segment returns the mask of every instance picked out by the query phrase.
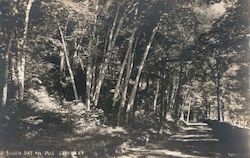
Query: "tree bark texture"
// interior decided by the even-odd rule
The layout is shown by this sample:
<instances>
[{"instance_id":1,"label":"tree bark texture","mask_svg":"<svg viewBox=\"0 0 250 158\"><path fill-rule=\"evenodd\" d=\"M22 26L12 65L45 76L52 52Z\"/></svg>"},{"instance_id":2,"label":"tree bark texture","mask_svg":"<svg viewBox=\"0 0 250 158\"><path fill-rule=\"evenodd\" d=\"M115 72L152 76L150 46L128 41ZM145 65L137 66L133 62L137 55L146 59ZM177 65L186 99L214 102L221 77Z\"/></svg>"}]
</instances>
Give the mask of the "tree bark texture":
<instances>
[{"instance_id":1,"label":"tree bark texture","mask_svg":"<svg viewBox=\"0 0 250 158\"><path fill-rule=\"evenodd\" d=\"M62 30L60 26L59 25L59 30L61 38L62 44L63 44L64 54L66 62L70 76L71 81L73 89L75 100L79 100L77 89L75 82L74 74L73 73L70 62L68 55L67 44L65 40L65 38Z\"/></svg>"},{"instance_id":2,"label":"tree bark texture","mask_svg":"<svg viewBox=\"0 0 250 158\"><path fill-rule=\"evenodd\" d=\"M103 81L105 77L106 71L107 71L110 59L110 54L111 54L113 50L114 44L118 35L122 24L123 24L123 20L121 19L118 24L116 32L115 33L115 28L117 24L118 20L119 12L120 9L119 6L118 6L111 29L109 35L108 45L107 52L106 56L103 63L102 63L100 68L98 77L97 79L95 91L93 99L94 103L94 106L97 106L98 104L100 94Z\"/></svg>"},{"instance_id":3,"label":"tree bark texture","mask_svg":"<svg viewBox=\"0 0 250 158\"><path fill-rule=\"evenodd\" d=\"M24 97L24 87L25 73L26 55L26 40L28 32L29 18L32 5L34 1L35 0L29 0L25 11L24 29L22 37L18 44L19 48L19 53L18 62L17 67L18 65L17 71L18 69L18 76L19 96L19 100L22 101Z\"/></svg>"},{"instance_id":4,"label":"tree bark texture","mask_svg":"<svg viewBox=\"0 0 250 158\"><path fill-rule=\"evenodd\" d=\"M120 88L122 80L122 78L125 68L128 58L129 54L130 54L132 49L135 36L137 30L137 26L135 26L130 37L129 43L125 56L123 63L122 63L118 79L115 89L114 95L113 98L113 102L112 106L113 108L116 104L117 100L117 98L120 92ZM136 11L135 16L137 16L136 13L137 13Z\"/></svg>"},{"instance_id":5,"label":"tree bark texture","mask_svg":"<svg viewBox=\"0 0 250 158\"><path fill-rule=\"evenodd\" d=\"M153 107L154 112L156 112L157 107L157 103L159 94L160 84L159 80L157 80L156 83L156 87L155 94L154 98Z\"/></svg>"},{"instance_id":6,"label":"tree bark texture","mask_svg":"<svg viewBox=\"0 0 250 158\"><path fill-rule=\"evenodd\" d=\"M135 98L137 90L140 77L146 60L150 49L153 42L153 40L158 28L158 24L153 30L152 34L149 41L143 54L143 55L140 65L139 63L139 67L136 78L134 82L133 88L131 93L130 96L127 106L126 113L126 123L128 123L128 121L131 109L134 103Z\"/></svg>"},{"instance_id":7,"label":"tree bark texture","mask_svg":"<svg viewBox=\"0 0 250 158\"><path fill-rule=\"evenodd\" d=\"M126 74L123 85L123 91L120 104L119 106L118 115L117 119L118 121L117 125L119 126L121 122L121 114L125 106L127 97L129 83L132 71L134 64L134 60L135 50L138 42L138 38L136 38L134 46L134 48L130 54L129 53L128 59L126 71Z\"/></svg>"},{"instance_id":8,"label":"tree bark texture","mask_svg":"<svg viewBox=\"0 0 250 158\"><path fill-rule=\"evenodd\" d=\"M9 64L10 58L9 60L10 55L10 51L12 43L12 37L13 39L12 34L13 34L12 32L9 36L9 41L7 47L7 49L4 56L4 63L3 78L2 92L1 103L2 107L5 107L7 103L8 95L8 89L9 73Z\"/></svg>"},{"instance_id":9,"label":"tree bark texture","mask_svg":"<svg viewBox=\"0 0 250 158\"><path fill-rule=\"evenodd\" d=\"M120 32L122 26L128 14L134 10L137 3L129 10L124 12L120 20L118 22L118 18L120 10L120 6L118 6L116 14L110 31L109 38L109 42L107 50L106 57L104 60L103 64L101 66L99 73L95 90L95 93L93 98L94 102L94 106L97 106L98 104L99 99L101 90L102 84L104 80L106 72L108 68L111 57L111 55L113 51L115 44L117 38ZM115 30L116 27L116 32Z\"/></svg>"}]
</instances>

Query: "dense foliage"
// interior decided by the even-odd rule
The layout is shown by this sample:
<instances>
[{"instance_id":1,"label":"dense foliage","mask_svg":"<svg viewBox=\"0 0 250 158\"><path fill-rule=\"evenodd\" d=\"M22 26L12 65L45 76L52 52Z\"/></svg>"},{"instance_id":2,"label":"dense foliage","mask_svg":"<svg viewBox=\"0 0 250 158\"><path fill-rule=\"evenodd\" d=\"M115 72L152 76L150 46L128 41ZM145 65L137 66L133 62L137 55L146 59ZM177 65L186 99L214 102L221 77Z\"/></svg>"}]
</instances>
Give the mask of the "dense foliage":
<instances>
[{"instance_id":1,"label":"dense foliage","mask_svg":"<svg viewBox=\"0 0 250 158\"><path fill-rule=\"evenodd\" d=\"M158 120L160 133L165 121L182 120L187 122L211 118L238 124L245 126L249 126L249 41L249 4L248 0L236 1L189 1L179 0L175 1L165 0L127 0L119 1L109 0L105 1L93 0L37 0L33 2L32 0L12 1L2 0L0 4L1 8L0 16L1 54L0 66L2 111L14 104L26 102L30 103L30 91L37 91L44 86L47 95L56 99L59 105L64 106L64 102L80 102L82 107L77 110L89 111L102 109L111 124L121 126L127 125L140 119L149 117Z\"/></svg>"}]
</instances>

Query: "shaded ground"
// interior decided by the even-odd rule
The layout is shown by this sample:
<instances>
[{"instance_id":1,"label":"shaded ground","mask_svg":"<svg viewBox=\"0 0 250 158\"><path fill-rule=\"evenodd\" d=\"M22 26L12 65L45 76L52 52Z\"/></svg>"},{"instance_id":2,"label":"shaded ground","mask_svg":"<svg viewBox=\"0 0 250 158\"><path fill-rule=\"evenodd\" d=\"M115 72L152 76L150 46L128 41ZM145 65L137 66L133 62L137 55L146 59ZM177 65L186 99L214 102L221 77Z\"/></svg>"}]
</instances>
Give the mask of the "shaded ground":
<instances>
[{"instance_id":1,"label":"shaded ground","mask_svg":"<svg viewBox=\"0 0 250 158\"><path fill-rule=\"evenodd\" d=\"M65 102L59 103L52 97L48 95L45 89L38 89L40 90L31 89L28 94L29 96L27 100L22 104L14 102L0 112L0 158L22 157L33 158L37 157L41 158L54 157L58 158L63 157L74 157L75 154L78 157L88 156L91 157L108 157L109 153L114 151L124 141L123 139L126 135L126 131L121 128L114 128L105 124L106 123L106 119L102 110L98 109L94 109L90 111L86 110L83 104L76 102ZM29 151L33 152L32 154L28 155L24 151ZM79 155L74 153L79 151ZM39 154L34 154L36 151Z\"/></svg>"},{"instance_id":2,"label":"shaded ground","mask_svg":"<svg viewBox=\"0 0 250 158\"><path fill-rule=\"evenodd\" d=\"M42 93L39 93L39 97L34 97L30 104L19 104L15 103L9 108L5 109L5 113L0 113L0 158L11 158L22 157L33 158L37 157L41 158L80 157L110 157L110 155L114 153L130 146L142 145L153 140L157 135L158 121L154 116L150 116L146 119L134 122L129 126L125 128L117 127L113 127L105 123L105 118L100 110L87 111L81 104L69 103L60 105L46 96L43 97ZM164 126L164 130L171 131L177 127L174 123L169 123ZM25 155L26 151L34 152L30 155ZM38 152L37 155L33 153Z\"/></svg>"},{"instance_id":3,"label":"shaded ground","mask_svg":"<svg viewBox=\"0 0 250 158\"><path fill-rule=\"evenodd\" d=\"M181 130L175 134L169 137L168 139L162 140L156 143L145 145L147 146L138 146L134 148L129 148L121 153L118 154L117 157L127 157L131 158L136 157L157 157L178 158L191 158L214 157L249 157L248 153L233 153L227 150L232 148L225 148L225 146L233 146L236 144L226 144L226 142L220 141L215 137L214 133L210 127L206 124L201 125L197 125L193 124L188 127L185 127Z\"/></svg>"},{"instance_id":4,"label":"shaded ground","mask_svg":"<svg viewBox=\"0 0 250 158\"><path fill-rule=\"evenodd\" d=\"M223 156L226 157L238 157L249 158L250 156L250 130L246 128L242 128L230 125L229 123L216 121L217 120L207 120L208 124L213 130L213 135L219 139L219 148L222 153Z\"/></svg>"},{"instance_id":5,"label":"shaded ground","mask_svg":"<svg viewBox=\"0 0 250 158\"><path fill-rule=\"evenodd\" d=\"M47 94L45 90L41 89L39 90L31 90L29 99L26 104L21 104L13 103L4 112L0 110L0 158L19 157L36 158L46 158L75 157L79 158L84 157L130 157L165 157L170 158L185 157L189 158L212 157L241 157L245 158L250 157L248 141L250 137L249 130L237 128L225 123L213 121L206 121L209 123L192 123L188 126L181 122L176 123L172 120L164 123L162 134L158 134L158 128L159 118L155 115L147 115L142 119L136 119L137 121L131 122L130 126L124 128L118 127L113 127L107 124L103 111L99 109L94 109L90 111L86 110L82 104L77 102L65 102L59 103ZM23 155L26 150L33 151L33 155ZM15 156L15 151L22 152L20 156ZM8 155L7 151L12 153ZM38 154L34 155L37 150Z\"/></svg>"},{"instance_id":6,"label":"shaded ground","mask_svg":"<svg viewBox=\"0 0 250 158\"><path fill-rule=\"evenodd\" d=\"M151 125L157 124L157 122L146 120L142 122L134 122L132 127L128 127L126 131L118 128L106 127L107 128L99 127L99 130L93 130L84 134L77 134L73 132L72 128L60 121L63 117L58 114L45 112L43 113L31 111L33 115L37 116L41 119L50 119L45 122L34 125L30 123L25 124L19 119L15 118L11 118L11 121L1 121L2 128L0 128L0 158L15 158L24 156L28 158L48 158L75 157L79 158L84 157L112 157L111 155L130 146L145 145L145 142L152 141L157 136L156 127ZM25 155L25 151L30 151L34 153L30 155ZM15 152L20 152L20 155L15 155ZM165 129L174 127L169 125ZM137 126L136 130L131 130L135 127ZM28 113L28 109L24 110ZM41 154L33 154L36 152ZM79 152L76 154L71 154L74 153Z\"/></svg>"}]
</instances>

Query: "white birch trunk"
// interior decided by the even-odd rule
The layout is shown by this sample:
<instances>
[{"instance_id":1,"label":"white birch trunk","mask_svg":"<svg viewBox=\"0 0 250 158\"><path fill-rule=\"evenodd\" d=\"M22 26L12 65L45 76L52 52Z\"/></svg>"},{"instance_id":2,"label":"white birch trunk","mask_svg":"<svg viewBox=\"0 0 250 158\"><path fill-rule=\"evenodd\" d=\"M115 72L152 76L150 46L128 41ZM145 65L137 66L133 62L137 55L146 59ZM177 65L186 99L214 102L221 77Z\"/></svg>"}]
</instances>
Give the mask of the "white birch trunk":
<instances>
[{"instance_id":1,"label":"white birch trunk","mask_svg":"<svg viewBox=\"0 0 250 158\"><path fill-rule=\"evenodd\" d=\"M137 28L136 26L133 30L132 34L130 38L129 43L125 56L123 63L122 63L118 79L115 89L115 92L113 98L113 102L112 107L114 107L117 101L117 98L120 92L120 88L122 80L122 78L125 68L128 58L128 57L131 52L133 45L133 43L135 36Z\"/></svg>"},{"instance_id":2,"label":"white birch trunk","mask_svg":"<svg viewBox=\"0 0 250 158\"><path fill-rule=\"evenodd\" d=\"M160 84L159 80L157 80L157 81L156 85L157 83L156 88L155 95L153 105L153 109L155 113L157 108L157 103L159 94Z\"/></svg>"},{"instance_id":3,"label":"white birch trunk","mask_svg":"<svg viewBox=\"0 0 250 158\"><path fill-rule=\"evenodd\" d=\"M190 120L191 104L192 100L192 99L189 99L188 106L188 111L186 123L188 124Z\"/></svg>"},{"instance_id":4,"label":"white birch trunk","mask_svg":"<svg viewBox=\"0 0 250 158\"><path fill-rule=\"evenodd\" d=\"M153 30L153 31L147 46L143 54L143 57L139 66L138 72L136 77L132 91L130 95L130 96L127 107L126 112L126 123L128 123L129 116L130 110L131 112L131 107L133 106L137 90L140 77L146 60L148 54L150 49L155 35L158 28L158 24Z\"/></svg>"},{"instance_id":5,"label":"white birch trunk","mask_svg":"<svg viewBox=\"0 0 250 158\"><path fill-rule=\"evenodd\" d=\"M124 85L123 87L123 91L120 104L117 117L117 126L120 126L121 120L121 114L123 109L124 109L126 101L128 90L129 81L131 76L132 71L134 64L134 60L135 50L138 42L138 38L137 37L135 42L133 51L129 54L126 71L126 74L125 79L123 85Z\"/></svg>"},{"instance_id":6,"label":"white birch trunk","mask_svg":"<svg viewBox=\"0 0 250 158\"><path fill-rule=\"evenodd\" d=\"M71 81L74 93L75 100L79 100L76 86L73 72L71 66L70 61L68 55L67 45L65 40L64 37L61 27L59 25L59 30L63 46L64 52L64 54L66 62L70 76Z\"/></svg>"},{"instance_id":7,"label":"white birch trunk","mask_svg":"<svg viewBox=\"0 0 250 158\"><path fill-rule=\"evenodd\" d=\"M120 30L127 15L135 9L135 6L139 3L135 3L137 4L134 4L133 8L127 12L124 12L122 17L119 22L118 19L118 13L119 15L120 6L119 5L116 13L115 18L112 25L109 37L109 42L106 57L103 64L102 65L100 69L99 75L97 81L95 92L93 99L94 101L94 105L97 106L98 104L101 88L103 82L105 77L106 72L108 68L111 54L113 51L116 40L120 32ZM117 22L118 24L118 25L115 32L114 32Z\"/></svg>"},{"instance_id":8,"label":"white birch trunk","mask_svg":"<svg viewBox=\"0 0 250 158\"><path fill-rule=\"evenodd\" d=\"M9 69L9 64L10 50L13 36L12 38L12 33L10 36L9 42L7 48L7 50L4 57L4 70L3 79L2 100L1 99L2 103L1 103L3 107L5 107L7 103L8 93L8 85Z\"/></svg>"},{"instance_id":9,"label":"white birch trunk","mask_svg":"<svg viewBox=\"0 0 250 158\"><path fill-rule=\"evenodd\" d=\"M107 71L110 58L110 55L113 49L114 45L115 42L117 37L120 30L118 29L120 29L123 22L123 20L120 20L119 26L117 28L116 33L114 33L116 24L117 24L119 11L119 7L118 7L110 32L109 37L109 42L107 52L107 56L104 60L103 64L101 64L101 65L98 78L97 81L96 87L95 89L95 93L93 98L94 102L94 106L97 106L98 104L101 88L103 81L105 77L106 71Z\"/></svg>"},{"instance_id":10,"label":"white birch trunk","mask_svg":"<svg viewBox=\"0 0 250 158\"><path fill-rule=\"evenodd\" d=\"M91 98L90 99L91 94L89 93L91 93L92 75L92 54L90 54L92 45L92 38L89 42L89 48L88 46L89 53L87 66L86 75L86 101L87 109L90 110Z\"/></svg>"},{"instance_id":11,"label":"white birch trunk","mask_svg":"<svg viewBox=\"0 0 250 158\"><path fill-rule=\"evenodd\" d=\"M25 16L24 27L23 36L20 41L19 43L19 47L21 52L19 54L19 60L17 66L18 66L17 71L18 69L18 75L19 93L19 100L22 101L24 97L24 87L25 73L26 55L26 41L28 30L29 19L30 13L31 8L34 0L29 0L27 6L27 7L25 11Z\"/></svg>"}]
</instances>

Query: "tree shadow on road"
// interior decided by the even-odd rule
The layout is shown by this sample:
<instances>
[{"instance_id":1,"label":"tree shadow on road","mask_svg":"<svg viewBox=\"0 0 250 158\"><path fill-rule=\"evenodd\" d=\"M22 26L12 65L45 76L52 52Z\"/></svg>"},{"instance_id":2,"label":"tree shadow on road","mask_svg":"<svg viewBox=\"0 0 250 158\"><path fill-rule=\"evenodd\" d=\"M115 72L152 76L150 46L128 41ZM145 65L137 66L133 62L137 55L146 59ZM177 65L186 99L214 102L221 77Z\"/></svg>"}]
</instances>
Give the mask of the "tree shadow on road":
<instances>
[{"instance_id":1,"label":"tree shadow on road","mask_svg":"<svg viewBox=\"0 0 250 158\"><path fill-rule=\"evenodd\" d=\"M213 129L213 135L217 138L219 139L219 148L223 156L234 157L249 157L250 155L250 130L248 129L240 128L235 126L231 126L230 124L223 122L214 121L210 121L208 122L209 126Z\"/></svg>"},{"instance_id":2,"label":"tree shadow on road","mask_svg":"<svg viewBox=\"0 0 250 158\"><path fill-rule=\"evenodd\" d=\"M124 154L128 156L128 157L132 155L136 155L136 157L151 157L149 156L156 157L171 157L175 158L180 157L186 157L190 158L197 157L218 157L220 154L218 148L218 140L214 138L211 134L211 129L207 128L207 126L202 127L200 126L198 127L190 127L184 128L167 139L166 140L162 140L156 143L147 145L145 148L138 148L132 149L125 153Z\"/></svg>"}]
</instances>

